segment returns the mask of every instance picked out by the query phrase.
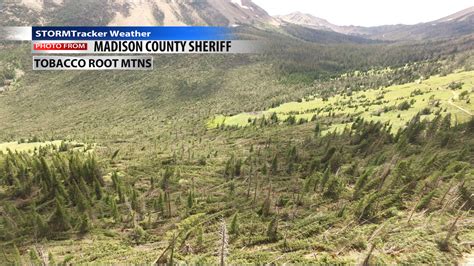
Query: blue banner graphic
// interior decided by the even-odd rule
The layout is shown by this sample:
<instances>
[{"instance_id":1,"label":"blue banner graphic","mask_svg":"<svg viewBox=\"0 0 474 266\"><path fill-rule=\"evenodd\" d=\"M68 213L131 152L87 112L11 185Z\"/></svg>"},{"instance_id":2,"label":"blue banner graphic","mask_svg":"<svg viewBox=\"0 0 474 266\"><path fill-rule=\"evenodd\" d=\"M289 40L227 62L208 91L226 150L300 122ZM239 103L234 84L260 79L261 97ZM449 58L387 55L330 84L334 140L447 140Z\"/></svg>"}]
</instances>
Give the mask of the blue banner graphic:
<instances>
[{"instance_id":1,"label":"blue banner graphic","mask_svg":"<svg viewBox=\"0 0 474 266\"><path fill-rule=\"evenodd\" d=\"M102 26L98 27L32 27L32 41L87 41L114 40L118 41L123 40L170 40L183 41L194 40L198 41L205 40L233 40L234 36L231 28L225 27L191 26L161 26L151 27L147 26L141 27L107 27Z\"/></svg>"}]
</instances>

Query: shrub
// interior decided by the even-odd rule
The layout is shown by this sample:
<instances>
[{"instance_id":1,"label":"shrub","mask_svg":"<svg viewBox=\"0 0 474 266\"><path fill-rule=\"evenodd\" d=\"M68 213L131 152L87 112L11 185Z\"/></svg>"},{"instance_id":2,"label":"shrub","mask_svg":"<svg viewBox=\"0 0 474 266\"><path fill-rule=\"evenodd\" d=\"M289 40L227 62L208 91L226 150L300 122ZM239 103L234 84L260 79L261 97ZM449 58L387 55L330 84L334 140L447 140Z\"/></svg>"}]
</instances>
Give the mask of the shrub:
<instances>
[{"instance_id":1,"label":"shrub","mask_svg":"<svg viewBox=\"0 0 474 266\"><path fill-rule=\"evenodd\" d=\"M411 106L411 105L408 101L404 101L398 105L398 109L401 110L408 110Z\"/></svg>"}]
</instances>

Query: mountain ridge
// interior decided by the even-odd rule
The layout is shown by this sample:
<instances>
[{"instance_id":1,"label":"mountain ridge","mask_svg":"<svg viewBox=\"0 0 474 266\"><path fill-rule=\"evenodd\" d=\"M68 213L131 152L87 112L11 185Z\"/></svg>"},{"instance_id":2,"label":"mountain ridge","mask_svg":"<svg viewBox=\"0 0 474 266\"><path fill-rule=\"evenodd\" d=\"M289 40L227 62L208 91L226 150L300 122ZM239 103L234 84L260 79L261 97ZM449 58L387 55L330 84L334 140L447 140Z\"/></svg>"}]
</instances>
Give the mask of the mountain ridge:
<instances>
[{"instance_id":1,"label":"mountain ridge","mask_svg":"<svg viewBox=\"0 0 474 266\"><path fill-rule=\"evenodd\" d=\"M284 24L294 24L314 29L331 31L348 35L354 35L373 39L393 41L400 40L414 40L433 39L454 37L472 33L472 29L469 29L469 26L474 24L474 6L473 6L434 21L424 23L420 23L412 25L399 24L393 25L384 25L371 27L355 26L343 26L332 24L327 20L310 14L299 12L295 12L285 15L275 16Z\"/></svg>"}]
</instances>

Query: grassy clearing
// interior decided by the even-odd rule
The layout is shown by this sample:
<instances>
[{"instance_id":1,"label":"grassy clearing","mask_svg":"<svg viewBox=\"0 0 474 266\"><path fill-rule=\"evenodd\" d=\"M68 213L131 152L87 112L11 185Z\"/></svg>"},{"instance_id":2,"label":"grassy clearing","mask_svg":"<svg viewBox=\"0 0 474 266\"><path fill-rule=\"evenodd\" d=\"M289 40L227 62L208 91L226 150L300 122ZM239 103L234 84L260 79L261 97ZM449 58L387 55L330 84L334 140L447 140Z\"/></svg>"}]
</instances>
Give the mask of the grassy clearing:
<instances>
[{"instance_id":1,"label":"grassy clearing","mask_svg":"<svg viewBox=\"0 0 474 266\"><path fill-rule=\"evenodd\" d=\"M347 89L344 93L325 99L314 97L312 99L286 103L274 108L259 112L243 113L231 116L216 116L207 125L212 128L222 125L243 127L251 124L255 118L269 117L275 112L281 122L293 115L297 120L313 120L319 117L348 117L347 122L331 125L330 130L340 130L351 123L351 117L360 117L370 121L378 121L391 124L393 132L404 126L418 113L424 111L423 118L430 119L437 113L452 114L455 122L464 122L471 118L474 108L474 104L470 99L474 94L474 70L454 73L446 76L435 76L428 79L402 85L391 86L386 88L374 89L352 93ZM450 85L455 88L455 84L459 84L459 88L451 89ZM401 106L405 102L407 103L405 107Z\"/></svg>"},{"instance_id":2,"label":"grassy clearing","mask_svg":"<svg viewBox=\"0 0 474 266\"><path fill-rule=\"evenodd\" d=\"M62 140L55 140L53 141L36 142L26 143L20 143L16 141L12 142L10 142L0 143L0 152L6 152L10 150L14 152L32 152L42 147L47 147L49 146L58 148L63 144L67 144L65 145L71 146L76 149L79 148L84 147L84 144L72 141L73 142L65 142Z\"/></svg>"},{"instance_id":3,"label":"grassy clearing","mask_svg":"<svg viewBox=\"0 0 474 266\"><path fill-rule=\"evenodd\" d=\"M31 152L36 149L50 145L58 147L61 143L63 141L59 140L54 141L37 142L29 143L18 143L17 141L11 142L0 143L0 150L1 152L5 152L8 150L10 150L14 152Z\"/></svg>"}]
</instances>

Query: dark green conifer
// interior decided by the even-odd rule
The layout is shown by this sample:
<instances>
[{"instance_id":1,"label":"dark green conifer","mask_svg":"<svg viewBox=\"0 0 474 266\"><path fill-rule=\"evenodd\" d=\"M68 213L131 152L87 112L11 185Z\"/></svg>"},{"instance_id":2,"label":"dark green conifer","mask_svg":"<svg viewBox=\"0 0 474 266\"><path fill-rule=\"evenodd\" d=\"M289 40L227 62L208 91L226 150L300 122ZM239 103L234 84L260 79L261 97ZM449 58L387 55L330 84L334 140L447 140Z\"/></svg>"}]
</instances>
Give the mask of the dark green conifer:
<instances>
[{"instance_id":1,"label":"dark green conifer","mask_svg":"<svg viewBox=\"0 0 474 266\"><path fill-rule=\"evenodd\" d=\"M278 221L277 217L274 217L269 224L267 230L266 234L269 240L269 241L273 242L277 240L278 240Z\"/></svg>"},{"instance_id":2,"label":"dark green conifer","mask_svg":"<svg viewBox=\"0 0 474 266\"><path fill-rule=\"evenodd\" d=\"M239 213L235 213L233 217L232 218L229 233L234 235L238 235L239 233L238 215L238 214Z\"/></svg>"},{"instance_id":3,"label":"dark green conifer","mask_svg":"<svg viewBox=\"0 0 474 266\"><path fill-rule=\"evenodd\" d=\"M70 219L64 207L64 203L57 199L56 200L56 206L55 210L53 214L49 220L49 224L50 230L57 232L61 232L69 230L71 228Z\"/></svg>"},{"instance_id":4,"label":"dark green conifer","mask_svg":"<svg viewBox=\"0 0 474 266\"><path fill-rule=\"evenodd\" d=\"M187 207L189 210L193 208L194 202L194 200L193 193L191 192L188 193L187 202Z\"/></svg>"},{"instance_id":5,"label":"dark green conifer","mask_svg":"<svg viewBox=\"0 0 474 266\"><path fill-rule=\"evenodd\" d=\"M80 219L79 232L81 234L85 234L89 232L91 228L91 224L89 218L86 214L83 214Z\"/></svg>"},{"instance_id":6,"label":"dark green conifer","mask_svg":"<svg viewBox=\"0 0 474 266\"><path fill-rule=\"evenodd\" d=\"M271 167L271 173L272 175L276 175L278 171L278 159L277 155L275 155L272 160Z\"/></svg>"}]
</instances>

